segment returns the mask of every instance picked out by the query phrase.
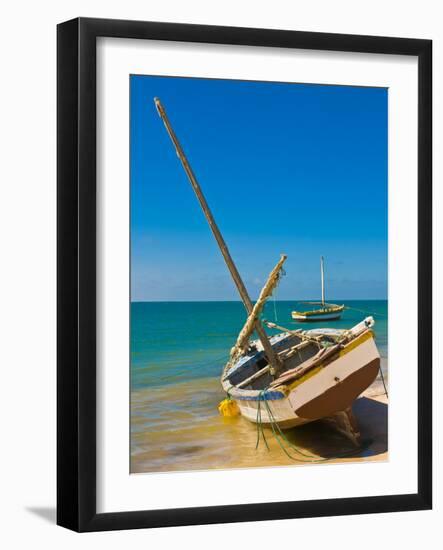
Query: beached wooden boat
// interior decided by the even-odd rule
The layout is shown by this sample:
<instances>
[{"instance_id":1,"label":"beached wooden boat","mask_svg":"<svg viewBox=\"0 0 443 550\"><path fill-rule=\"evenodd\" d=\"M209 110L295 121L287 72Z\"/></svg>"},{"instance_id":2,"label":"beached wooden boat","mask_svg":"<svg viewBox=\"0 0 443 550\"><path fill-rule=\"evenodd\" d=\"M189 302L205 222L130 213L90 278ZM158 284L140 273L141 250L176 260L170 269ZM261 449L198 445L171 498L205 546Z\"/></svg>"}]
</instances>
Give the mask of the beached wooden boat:
<instances>
[{"instance_id":1,"label":"beached wooden boat","mask_svg":"<svg viewBox=\"0 0 443 550\"><path fill-rule=\"evenodd\" d=\"M380 358L371 329L375 321L369 317L349 330L320 329L308 331L284 331L270 338L271 346L281 361L283 367L273 375L260 342L256 341L251 342L249 348L237 359L228 363L223 371L222 384L225 391L236 402L242 415L252 422L268 425L275 423L284 429L300 425L323 418L334 417L342 423L336 426L357 444L359 436L358 429L352 416L351 407L354 400L373 383L380 368ZM263 408L262 400L268 401L268 406Z\"/></svg>"},{"instance_id":2,"label":"beached wooden boat","mask_svg":"<svg viewBox=\"0 0 443 550\"><path fill-rule=\"evenodd\" d=\"M305 322L327 321L336 320L340 318L344 309L344 304L341 305L326 303L325 298L324 269L324 259L322 255L320 260L321 272L321 280L322 298L321 302L303 302L303 303L320 306L319 308L310 310L300 311L292 311L291 315L294 320Z\"/></svg>"},{"instance_id":3,"label":"beached wooden boat","mask_svg":"<svg viewBox=\"0 0 443 550\"><path fill-rule=\"evenodd\" d=\"M246 419L259 424L289 428L324 418L334 418L336 427L357 444L359 433L351 409L352 403L375 379L380 367L380 359L372 330L374 319L370 316L349 330L320 329L307 331L286 329L266 322L267 326L281 331L270 338L266 332L260 317L267 299L271 296L281 277L286 256L282 255L279 261L270 274L257 301L253 304L188 161L159 99L155 97L154 102L215 238L248 314L246 322L237 339L221 377L221 383L228 397L220 406L220 411L227 415L241 413ZM258 340L251 340L254 331L258 336Z\"/></svg>"}]
</instances>

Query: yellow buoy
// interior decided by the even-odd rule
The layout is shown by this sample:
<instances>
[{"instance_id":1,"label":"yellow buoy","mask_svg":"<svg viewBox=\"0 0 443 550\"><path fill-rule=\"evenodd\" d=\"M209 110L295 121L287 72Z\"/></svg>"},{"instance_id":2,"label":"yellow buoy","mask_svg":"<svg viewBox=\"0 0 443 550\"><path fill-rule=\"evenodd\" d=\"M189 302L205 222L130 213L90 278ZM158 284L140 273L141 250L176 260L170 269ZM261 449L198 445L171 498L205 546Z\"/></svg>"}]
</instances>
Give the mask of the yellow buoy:
<instances>
[{"instance_id":1,"label":"yellow buoy","mask_svg":"<svg viewBox=\"0 0 443 550\"><path fill-rule=\"evenodd\" d=\"M226 417L231 417L236 416L240 414L240 410L236 402L229 397L220 402L218 409L220 413L221 414Z\"/></svg>"}]
</instances>

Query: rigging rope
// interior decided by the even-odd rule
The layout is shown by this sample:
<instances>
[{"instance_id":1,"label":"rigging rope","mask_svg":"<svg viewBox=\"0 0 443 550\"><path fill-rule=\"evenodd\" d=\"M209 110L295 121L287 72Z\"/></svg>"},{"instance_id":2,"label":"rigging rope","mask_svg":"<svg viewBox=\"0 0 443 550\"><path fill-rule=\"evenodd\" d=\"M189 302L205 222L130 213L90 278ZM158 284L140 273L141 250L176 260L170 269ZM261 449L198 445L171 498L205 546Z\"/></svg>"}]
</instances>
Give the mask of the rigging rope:
<instances>
[{"instance_id":1,"label":"rigging rope","mask_svg":"<svg viewBox=\"0 0 443 550\"><path fill-rule=\"evenodd\" d=\"M274 316L276 324L278 321L277 311L276 306L276 301L277 293L279 286L282 277L286 275L286 272L283 267L282 267L280 271L280 275L274 289L273 294L274 315Z\"/></svg>"},{"instance_id":2,"label":"rigging rope","mask_svg":"<svg viewBox=\"0 0 443 550\"><path fill-rule=\"evenodd\" d=\"M278 319L276 307L276 289L274 294L273 296L274 314L274 319L277 324L278 320Z\"/></svg>"},{"instance_id":3,"label":"rigging rope","mask_svg":"<svg viewBox=\"0 0 443 550\"><path fill-rule=\"evenodd\" d=\"M353 310L362 313L366 314L379 316L384 318L388 317L384 314L383 314L376 312L372 312L359 309L350 306L346 306L345 304L344 309Z\"/></svg>"},{"instance_id":4,"label":"rigging rope","mask_svg":"<svg viewBox=\"0 0 443 550\"><path fill-rule=\"evenodd\" d=\"M384 377L381 366L380 364L379 370L380 374L384 389L386 397L388 398L388 394L385 382Z\"/></svg>"}]
</instances>

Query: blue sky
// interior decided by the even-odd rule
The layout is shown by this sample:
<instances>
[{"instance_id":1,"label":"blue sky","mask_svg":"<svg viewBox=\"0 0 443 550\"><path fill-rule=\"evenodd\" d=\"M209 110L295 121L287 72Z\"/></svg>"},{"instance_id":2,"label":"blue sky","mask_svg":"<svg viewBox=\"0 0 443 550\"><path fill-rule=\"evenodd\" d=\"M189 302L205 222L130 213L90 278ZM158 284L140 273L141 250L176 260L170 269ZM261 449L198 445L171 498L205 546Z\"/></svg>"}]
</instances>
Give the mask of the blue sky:
<instances>
[{"instance_id":1,"label":"blue sky","mask_svg":"<svg viewBox=\"0 0 443 550\"><path fill-rule=\"evenodd\" d=\"M131 301L235 300L239 298L212 235L153 103L155 95L161 99L252 298L256 298L267 276L282 252L287 253L286 274L278 289L277 299L320 299L319 256L324 255L326 267L326 298L331 301L342 299L386 299L387 289L387 89L162 77L132 75L130 79L131 245Z\"/></svg>"}]
</instances>

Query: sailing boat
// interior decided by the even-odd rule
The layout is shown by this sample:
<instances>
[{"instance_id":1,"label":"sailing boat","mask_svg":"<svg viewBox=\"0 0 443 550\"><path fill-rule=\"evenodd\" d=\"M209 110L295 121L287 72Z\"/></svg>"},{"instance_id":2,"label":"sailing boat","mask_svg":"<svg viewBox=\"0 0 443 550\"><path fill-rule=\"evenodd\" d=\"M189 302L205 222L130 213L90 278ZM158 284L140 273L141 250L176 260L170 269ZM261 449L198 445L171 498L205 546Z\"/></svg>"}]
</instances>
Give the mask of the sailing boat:
<instances>
[{"instance_id":1,"label":"sailing boat","mask_svg":"<svg viewBox=\"0 0 443 550\"><path fill-rule=\"evenodd\" d=\"M280 280L286 255L282 256L270 274L255 304L251 300L189 163L159 99L155 97L154 102L219 247L246 309L247 319L230 354L230 358L222 371L221 384L228 397L220 406L220 411L228 416L239 413L252 422L262 425L283 428L293 427L319 419L333 417L337 428L358 445L360 435L351 408L353 402L376 378L380 365L380 356L375 343L372 328L375 322L370 316L349 330L320 329L307 331L287 329L271 323L262 322L260 318L264 305ZM271 337L265 331L264 324L281 332ZM254 331L258 334L258 340L250 339Z\"/></svg>"},{"instance_id":2,"label":"sailing boat","mask_svg":"<svg viewBox=\"0 0 443 550\"><path fill-rule=\"evenodd\" d=\"M317 321L336 320L340 318L344 309L344 305L330 304L325 302L324 268L324 259L322 255L320 259L321 276L322 302L302 302L302 303L314 305L320 305L321 307L316 309L304 311L292 311L291 315L294 320L301 321Z\"/></svg>"}]
</instances>

